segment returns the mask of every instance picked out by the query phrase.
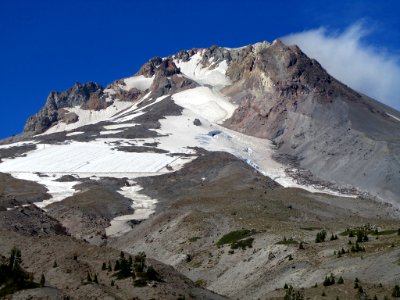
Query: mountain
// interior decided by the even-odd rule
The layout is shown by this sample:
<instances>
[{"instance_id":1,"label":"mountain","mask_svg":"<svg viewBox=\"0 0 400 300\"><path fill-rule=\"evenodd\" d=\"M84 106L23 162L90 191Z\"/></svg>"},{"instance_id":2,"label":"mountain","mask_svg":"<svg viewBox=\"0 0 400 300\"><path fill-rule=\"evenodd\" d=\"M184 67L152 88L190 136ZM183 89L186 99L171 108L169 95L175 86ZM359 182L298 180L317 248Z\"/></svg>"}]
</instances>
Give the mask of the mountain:
<instances>
[{"instance_id":1,"label":"mountain","mask_svg":"<svg viewBox=\"0 0 400 300\"><path fill-rule=\"evenodd\" d=\"M2 141L0 148L0 174L2 178L0 201L3 227L15 233L2 233L10 242L2 247L4 254L21 236L28 236L38 252L45 251L36 236L47 236L68 249L72 239L79 249L93 253L111 248L134 255L143 251L164 269L164 264L174 266L172 280L165 280L157 297L174 298L171 285L176 284L179 276L185 276L187 284L179 293L203 299L225 297L249 299L279 297L288 292L281 288L288 283L310 296L323 291L311 287L323 281L325 275L344 276L347 285L340 291L333 290L330 296L355 292L349 281L359 276L365 289L383 295L398 278L398 266L391 263L398 252L396 247L387 248L400 242L396 235L399 215L400 175L400 113L351 89L328 74L318 62L309 58L296 46L288 46L277 40L271 44L264 42L239 48L210 47L182 51L165 58L156 57L146 62L134 76L117 80L105 87L93 83L77 84L63 92L51 92L43 108L28 120L22 134ZM351 233L380 237L368 243L349 237L352 245L367 244L353 250L342 237ZM80 298L86 297L88 292L70 293L60 281L68 272L50 281L62 294ZM331 242L315 243L315 233L327 230L332 236ZM124 287L120 295L101 288L110 297L128 297L129 293ZM36 267L32 270L52 275L54 270ZM365 261L359 262L360 252L367 250ZM377 285L380 281L386 285L380 291Z\"/></svg>"}]
</instances>

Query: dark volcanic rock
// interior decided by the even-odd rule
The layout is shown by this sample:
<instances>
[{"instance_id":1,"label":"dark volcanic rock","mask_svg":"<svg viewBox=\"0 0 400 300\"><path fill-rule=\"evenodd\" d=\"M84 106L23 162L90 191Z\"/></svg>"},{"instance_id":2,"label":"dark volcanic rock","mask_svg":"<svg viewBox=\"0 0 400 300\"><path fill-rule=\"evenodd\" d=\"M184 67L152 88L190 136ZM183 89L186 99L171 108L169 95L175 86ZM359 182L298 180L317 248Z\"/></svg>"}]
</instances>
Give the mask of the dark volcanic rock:
<instances>
[{"instance_id":1,"label":"dark volcanic rock","mask_svg":"<svg viewBox=\"0 0 400 300\"><path fill-rule=\"evenodd\" d=\"M92 82L83 84L77 83L71 88L63 92L51 92L48 97L45 106L35 115L29 118L24 128L24 132L32 134L42 133L58 121L62 120L66 113L62 111L60 115L60 109L69 107L80 106L87 109L101 109L107 107L107 105L101 97L104 89L99 85ZM71 122L74 120L74 116L69 116Z\"/></svg>"},{"instance_id":2,"label":"dark volcanic rock","mask_svg":"<svg viewBox=\"0 0 400 300\"><path fill-rule=\"evenodd\" d=\"M19 156L23 156L28 152L36 149L38 147L34 144L26 144L26 145L10 147L8 148L1 148L0 151L0 162L5 158L14 158Z\"/></svg>"},{"instance_id":3,"label":"dark volcanic rock","mask_svg":"<svg viewBox=\"0 0 400 300\"><path fill-rule=\"evenodd\" d=\"M194 125L196 126L200 126L202 124L200 120L196 118L193 122Z\"/></svg>"},{"instance_id":4,"label":"dark volcanic rock","mask_svg":"<svg viewBox=\"0 0 400 300\"><path fill-rule=\"evenodd\" d=\"M181 75L180 70L175 64L171 58L167 58L161 63L155 73L155 77L152 86L150 87L151 93L150 97L157 98L163 95L175 93L185 89L193 88L199 85L188 78Z\"/></svg>"},{"instance_id":5,"label":"dark volcanic rock","mask_svg":"<svg viewBox=\"0 0 400 300\"><path fill-rule=\"evenodd\" d=\"M48 216L45 212L33 205L25 207L21 207L6 211L0 211L0 229L14 231L22 235L37 236L60 235L67 235L65 228L56 220Z\"/></svg>"},{"instance_id":6,"label":"dark volcanic rock","mask_svg":"<svg viewBox=\"0 0 400 300\"><path fill-rule=\"evenodd\" d=\"M190 197L194 195L198 195L197 191L209 188L216 190L220 190L220 194L226 193L218 187L218 183L227 182L232 189L240 187L246 187L250 188L256 182L267 189L278 189L282 187L271 179L260 174L247 164L229 153L221 152L209 152L202 149L198 149L199 157L187 164L181 169L175 172L157 176L146 177L142 177L135 179L143 188L141 192L148 195L153 198L160 200L157 209L162 210L166 201L167 205L180 198Z\"/></svg>"},{"instance_id":7,"label":"dark volcanic rock","mask_svg":"<svg viewBox=\"0 0 400 300\"><path fill-rule=\"evenodd\" d=\"M142 75L146 77L152 77L155 73L158 67L162 62L163 61L161 57L155 57L151 59L150 60L150 61L144 64L140 69L135 75L135 76L139 76Z\"/></svg>"},{"instance_id":8,"label":"dark volcanic rock","mask_svg":"<svg viewBox=\"0 0 400 300\"><path fill-rule=\"evenodd\" d=\"M35 182L17 179L8 174L0 173L0 207L7 208L28 204L45 200L50 198L50 194L47 194L47 189L43 186Z\"/></svg>"}]
</instances>

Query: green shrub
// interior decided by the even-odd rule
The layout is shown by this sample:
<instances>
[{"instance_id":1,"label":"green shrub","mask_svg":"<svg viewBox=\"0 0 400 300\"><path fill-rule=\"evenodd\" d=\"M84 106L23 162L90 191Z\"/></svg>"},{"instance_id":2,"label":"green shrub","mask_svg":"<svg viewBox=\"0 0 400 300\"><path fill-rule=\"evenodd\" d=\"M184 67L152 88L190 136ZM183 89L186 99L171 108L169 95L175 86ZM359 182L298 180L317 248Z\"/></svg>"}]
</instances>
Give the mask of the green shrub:
<instances>
[{"instance_id":1,"label":"green shrub","mask_svg":"<svg viewBox=\"0 0 400 300\"><path fill-rule=\"evenodd\" d=\"M275 244L288 245L296 245L299 243L292 238L286 239L288 238L284 237L283 240L280 241Z\"/></svg>"},{"instance_id":2,"label":"green shrub","mask_svg":"<svg viewBox=\"0 0 400 300\"><path fill-rule=\"evenodd\" d=\"M323 231L318 232L316 236L315 242L318 243L324 242L326 238L326 232L325 230L321 230Z\"/></svg>"},{"instance_id":3,"label":"green shrub","mask_svg":"<svg viewBox=\"0 0 400 300\"><path fill-rule=\"evenodd\" d=\"M251 230L243 229L244 230L239 230L233 231L229 233L224 235L217 243L218 246L221 246L227 244L231 244L240 240L251 236L255 234L256 232L255 230Z\"/></svg>"}]
</instances>

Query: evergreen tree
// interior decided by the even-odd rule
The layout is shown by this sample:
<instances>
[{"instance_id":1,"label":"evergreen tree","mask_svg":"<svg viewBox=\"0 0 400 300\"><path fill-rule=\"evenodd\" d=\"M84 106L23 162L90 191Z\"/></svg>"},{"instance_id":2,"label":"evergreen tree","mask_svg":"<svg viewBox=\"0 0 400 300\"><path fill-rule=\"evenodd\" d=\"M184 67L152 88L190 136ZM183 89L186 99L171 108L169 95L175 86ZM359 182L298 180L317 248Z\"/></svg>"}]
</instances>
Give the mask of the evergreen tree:
<instances>
[{"instance_id":1,"label":"evergreen tree","mask_svg":"<svg viewBox=\"0 0 400 300\"><path fill-rule=\"evenodd\" d=\"M112 268L111 263L109 260L107 269L110 273L112 270Z\"/></svg>"},{"instance_id":2,"label":"evergreen tree","mask_svg":"<svg viewBox=\"0 0 400 300\"><path fill-rule=\"evenodd\" d=\"M134 268L136 272L142 273L144 270L145 265L146 255L144 252L140 252L139 254L134 257Z\"/></svg>"},{"instance_id":3,"label":"evergreen tree","mask_svg":"<svg viewBox=\"0 0 400 300\"><path fill-rule=\"evenodd\" d=\"M102 268L103 271L106 270L107 266L106 268L106 263L104 262L103 261Z\"/></svg>"},{"instance_id":4,"label":"evergreen tree","mask_svg":"<svg viewBox=\"0 0 400 300\"><path fill-rule=\"evenodd\" d=\"M338 284L343 284L344 282L343 278L342 277L341 275L340 278L338 280Z\"/></svg>"},{"instance_id":5,"label":"evergreen tree","mask_svg":"<svg viewBox=\"0 0 400 300\"><path fill-rule=\"evenodd\" d=\"M287 283L285 283L284 288L284 289L288 289L288 287Z\"/></svg>"},{"instance_id":6,"label":"evergreen tree","mask_svg":"<svg viewBox=\"0 0 400 300\"><path fill-rule=\"evenodd\" d=\"M55 261L54 260L53 267L53 268L57 268L58 266L57 262Z\"/></svg>"},{"instance_id":7,"label":"evergreen tree","mask_svg":"<svg viewBox=\"0 0 400 300\"><path fill-rule=\"evenodd\" d=\"M12 272L13 271L19 271L21 268L22 260L21 255L21 251L15 247L13 247L11 251L11 253L9 261L9 266Z\"/></svg>"},{"instance_id":8,"label":"evergreen tree","mask_svg":"<svg viewBox=\"0 0 400 300\"><path fill-rule=\"evenodd\" d=\"M87 276L87 280L88 282L92 282L92 279L90 274L88 271Z\"/></svg>"},{"instance_id":9,"label":"evergreen tree","mask_svg":"<svg viewBox=\"0 0 400 300\"><path fill-rule=\"evenodd\" d=\"M392 297L400 297L400 289L399 285L395 285L395 286L392 291Z\"/></svg>"},{"instance_id":10,"label":"evergreen tree","mask_svg":"<svg viewBox=\"0 0 400 300\"><path fill-rule=\"evenodd\" d=\"M41 276L40 282L40 286L43 287L45 286L45 277L43 273Z\"/></svg>"},{"instance_id":11,"label":"evergreen tree","mask_svg":"<svg viewBox=\"0 0 400 300\"><path fill-rule=\"evenodd\" d=\"M120 263L118 259L115 264L114 271L118 271L120 268Z\"/></svg>"},{"instance_id":12,"label":"evergreen tree","mask_svg":"<svg viewBox=\"0 0 400 300\"><path fill-rule=\"evenodd\" d=\"M316 236L315 242L318 243L324 242L326 238L326 232L325 230L321 230L323 231L318 232Z\"/></svg>"},{"instance_id":13,"label":"evergreen tree","mask_svg":"<svg viewBox=\"0 0 400 300\"><path fill-rule=\"evenodd\" d=\"M98 284L98 280L97 275L96 273L94 276L93 282L97 284Z\"/></svg>"}]
</instances>

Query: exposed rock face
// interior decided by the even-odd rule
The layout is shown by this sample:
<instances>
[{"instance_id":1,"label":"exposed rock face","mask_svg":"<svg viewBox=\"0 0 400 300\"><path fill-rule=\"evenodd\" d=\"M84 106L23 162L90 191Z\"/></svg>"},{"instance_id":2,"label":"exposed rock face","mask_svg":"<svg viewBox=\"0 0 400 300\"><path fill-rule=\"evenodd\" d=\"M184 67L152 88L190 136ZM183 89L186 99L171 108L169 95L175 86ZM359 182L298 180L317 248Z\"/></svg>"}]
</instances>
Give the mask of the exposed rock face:
<instances>
[{"instance_id":1,"label":"exposed rock face","mask_svg":"<svg viewBox=\"0 0 400 300\"><path fill-rule=\"evenodd\" d=\"M232 58L227 74L234 83L223 91L240 105L225 125L235 130L248 134L274 140L278 146L278 153L291 155L298 159L300 166L311 171L315 175L324 180L337 182L341 185L352 185L368 191L372 194L394 201L400 193L400 186L395 182L400 182L400 159L399 143L400 133L400 124L390 119L386 112L391 109L355 92L329 75L318 62L309 58L296 46L287 47L278 40L271 45L255 45L240 49Z\"/></svg>"},{"instance_id":2,"label":"exposed rock face","mask_svg":"<svg viewBox=\"0 0 400 300\"><path fill-rule=\"evenodd\" d=\"M163 61L161 57L155 57L151 59L150 60L150 61L144 64L140 69L135 75L138 76L142 75L146 77L152 77L155 73L158 67Z\"/></svg>"},{"instance_id":3,"label":"exposed rock face","mask_svg":"<svg viewBox=\"0 0 400 300\"><path fill-rule=\"evenodd\" d=\"M181 75L181 71L175 64L171 58L167 58L162 61L158 66L157 70L154 74L155 76L153 84L150 88L151 92L151 97L155 98L159 97L163 95L175 93L182 90L189 88L193 88L199 85L195 82L188 78Z\"/></svg>"},{"instance_id":4,"label":"exposed rock face","mask_svg":"<svg viewBox=\"0 0 400 300\"><path fill-rule=\"evenodd\" d=\"M80 106L85 109L101 109L106 107L106 103L101 97L103 93L103 88L99 85L92 82L83 84L77 83L71 88L63 92L51 92L48 97L45 105L36 115L29 118L24 128L24 132L34 134L42 133L56 123L66 117L68 122L76 122L77 120L76 116L65 114L65 111L61 111L60 115L60 109L77 106Z\"/></svg>"},{"instance_id":5,"label":"exposed rock face","mask_svg":"<svg viewBox=\"0 0 400 300\"><path fill-rule=\"evenodd\" d=\"M15 178L8 174L0 173L0 210L4 210L7 208L12 208L15 206L19 206L36 202L42 201L50 198L50 194L47 194L47 189L43 186L37 183L30 181L23 180Z\"/></svg>"}]
</instances>

